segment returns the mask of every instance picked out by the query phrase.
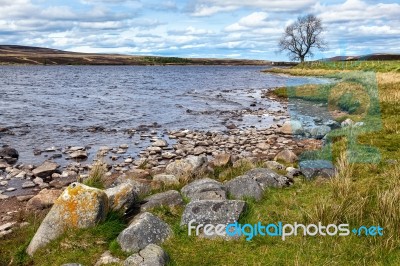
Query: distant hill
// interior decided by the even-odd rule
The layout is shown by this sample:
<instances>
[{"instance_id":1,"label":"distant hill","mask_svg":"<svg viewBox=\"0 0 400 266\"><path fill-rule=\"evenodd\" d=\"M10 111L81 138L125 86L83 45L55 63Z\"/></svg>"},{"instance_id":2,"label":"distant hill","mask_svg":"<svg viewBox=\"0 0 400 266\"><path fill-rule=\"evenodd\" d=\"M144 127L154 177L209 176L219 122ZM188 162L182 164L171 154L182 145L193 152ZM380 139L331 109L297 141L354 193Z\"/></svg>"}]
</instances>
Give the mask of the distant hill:
<instances>
[{"instance_id":1,"label":"distant hill","mask_svg":"<svg viewBox=\"0 0 400 266\"><path fill-rule=\"evenodd\" d=\"M400 60L400 54L389 54L381 53L377 53L375 54L364 55L358 56L337 56L335 57L318 60L319 61L360 61L358 60L375 61L381 60L383 61L396 60Z\"/></svg>"},{"instance_id":2,"label":"distant hill","mask_svg":"<svg viewBox=\"0 0 400 266\"><path fill-rule=\"evenodd\" d=\"M0 65L20 64L33 65L270 65L271 62L263 60L222 59L204 58L188 58L168 57L146 56L125 55L113 54L102 54L82 53L70 52L47 48L13 45L0 45Z\"/></svg>"}]
</instances>

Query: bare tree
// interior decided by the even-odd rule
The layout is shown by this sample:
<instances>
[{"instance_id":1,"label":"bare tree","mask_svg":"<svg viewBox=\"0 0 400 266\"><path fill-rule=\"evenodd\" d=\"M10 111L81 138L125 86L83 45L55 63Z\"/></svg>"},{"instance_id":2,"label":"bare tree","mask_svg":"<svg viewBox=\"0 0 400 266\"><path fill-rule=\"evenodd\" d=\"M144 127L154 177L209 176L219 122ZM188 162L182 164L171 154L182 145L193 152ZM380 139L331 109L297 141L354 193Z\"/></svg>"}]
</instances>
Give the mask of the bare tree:
<instances>
[{"instance_id":1,"label":"bare tree","mask_svg":"<svg viewBox=\"0 0 400 266\"><path fill-rule=\"evenodd\" d=\"M310 14L305 16L297 18L297 21L286 27L285 31L279 42L280 52L287 51L288 55L291 60L304 62L305 58L313 55L312 49L315 48L322 50L326 47L326 44L322 37L322 34L324 30L321 19L320 19L313 15Z\"/></svg>"}]
</instances>

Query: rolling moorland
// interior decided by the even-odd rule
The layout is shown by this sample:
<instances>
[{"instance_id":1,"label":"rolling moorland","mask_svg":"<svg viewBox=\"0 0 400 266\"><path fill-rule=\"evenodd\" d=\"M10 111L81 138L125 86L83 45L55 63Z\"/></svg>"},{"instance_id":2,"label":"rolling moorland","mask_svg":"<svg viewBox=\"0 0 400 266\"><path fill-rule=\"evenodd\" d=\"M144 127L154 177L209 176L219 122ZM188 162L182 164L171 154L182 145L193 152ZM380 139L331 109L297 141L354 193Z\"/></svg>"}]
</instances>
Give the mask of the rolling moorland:
<instances>
[{"instance_id":1,"label":"rolling moorland","mask_svg":"<svg viewBox=\"0 0 400 266\"><path fill-rule=\"evenodd\" d=\"M267 65L271 62L262 60L246 60L224 59L211 59L205 58L193 59L173 57L140 56L136 56L115 54L101 54L79 53L69 52L46 48L10 45L0 45L0 65L8 65L12 64L19 65Z\"/></svg>"},{"instance_id":2,"label":"rolling moorland","mask_svg":"<svg viewBox=\"0 0 400 266\"><path fill-rule=\"evenodd\" d=\"M297 236L284 241L279 238L255 237L250 243L244 239L231 241L203 239L187 235L187 229L180 226L180 218L184 209L180 207L175 208L163 207L153 209L152 213L166 221L174 231L173 237L161 244L172 260L169 265L336 265L398 265L400 261L400 182L400 169L399 165L400 151L400 91L400 61L377 61L345 62L316 62L302 64L292 68L276 68L265 71L280 74L307 76L319 76L335 78L335 84L296 87L292 88L278 88L270 93L284 102L293 97L319 104L329 100L333 111L343 111L346 115L337 118L339 123L349 118L356 122L364 119L362 108L363 101L353 101L347 98L340 99L330 98L329 93L333 86L343 87L354 86L355 99L362 99L362 95L357 96L357 84L375 85L378 90L380 127L373 131L358 132L357 143L375 147L380 153L379 160L352 163L348 155L348 139L344 136L332 136L331 151L338 172L333 179L318 178L310 181L301 176L295 177L294 185L283 189L267 189L261 201L247 199L248 209L240 218L240 222L253 224L259 221L274 223L280 221L291 223L348 223L353 226L367 225L382 225L386 233L381 237L371 237L351 235L347 237L307 237ZM120 215L111 213L104 222L93 228L77 230L70 230L40 250L32 259L24 253L26 248L44 216L21 214L21 219L30 222L27 226L17 229L4 240L0 241L0 264L9 262L13 265L59 265L66 262L76 261L89 265L94 264L105 250L110 250L115 257L126 258L127 254L122 252L115 239L127 224ZM241 175L250 169L264 165L264 161L254 162L249 161L236 166L228 165L214 171L208 177L221 181L226 181ZM159 188L157 192L181 188L184 184L177 186ZM365 72L374 80L370 83L362 79ZM92 173L101 184L103 177L97 173ZM286 166L299 166L295 163L290 164L281 162ZM87 185L102 186L94 182Z\"/></svg>"}]
</instances>

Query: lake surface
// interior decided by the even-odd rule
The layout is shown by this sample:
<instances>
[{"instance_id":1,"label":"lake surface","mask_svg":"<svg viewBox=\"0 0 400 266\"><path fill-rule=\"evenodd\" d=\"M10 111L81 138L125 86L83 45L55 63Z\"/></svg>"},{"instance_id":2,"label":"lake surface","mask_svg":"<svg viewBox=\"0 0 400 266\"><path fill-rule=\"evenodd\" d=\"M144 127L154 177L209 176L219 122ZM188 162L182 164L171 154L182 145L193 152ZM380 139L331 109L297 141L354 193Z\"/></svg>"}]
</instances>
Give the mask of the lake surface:
<instances>
[{"instance_id":1,"label":"lake surface","mask_svg":"<svg viewBox=\"0 0 400 266\"><path fill-rule=\"evenodd\" d=\"M234 67L218 66L75 66L0 66L0 127L10 128L14 135L0 133L0 145L8 144L20 151L20 162L33 163L43 162L43 157L33 155L34 148L42 150L50 147L63 148L67 146L81 146L90 145L94 151L100 146L108 146L113 147L125 143L135 148L129 151L135 156L135 152L146 147L148 142L141 140L140 136L128 134L131 129L145 129L154 130L160 133L166 130L177 129L206 130L213 131L226 130L225 124L231 121L239 127L265 127L272 122L272 117L266 117L261 120L257 117L247 116L239 120L232 120L232 112L247 109L255 110L259 108L272 109L280 108L279 103L260 98L262 90L279 86L326 82L321 79L306 77L292 77L261 73L266 67L252 66Z\"/></svg>"}]
</instances>

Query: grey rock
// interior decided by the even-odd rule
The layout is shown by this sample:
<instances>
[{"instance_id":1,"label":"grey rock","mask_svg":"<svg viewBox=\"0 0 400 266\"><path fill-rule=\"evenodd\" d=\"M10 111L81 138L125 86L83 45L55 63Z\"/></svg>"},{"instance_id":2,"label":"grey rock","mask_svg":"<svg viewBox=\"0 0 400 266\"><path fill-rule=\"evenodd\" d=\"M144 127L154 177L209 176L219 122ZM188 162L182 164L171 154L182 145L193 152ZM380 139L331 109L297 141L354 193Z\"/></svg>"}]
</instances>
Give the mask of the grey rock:
<instances>
[{"instance_id":1,"label":"grey rock","mask_svg":"<svg viewBox=\"0 0 400 266\"><path fill-rule=\"evenodd\" d=\"M57 198L61 195L61 190L52 190L44 189L39 192L39 193L28 200L27 204L27 208L30 209L44 209L52 206Z\"/></svg>"},{"instance_id":2,"label":"grey rock","mask_svg":"<svg viewBox=\"0 0 400 266\"><path fill-rule=\"evenodd\" d=\"M132 207L138 198L138 195L132 182L125 182L114 187L106 189L105 192L107 194L109 202L110 209L117 211L125 211Z\"/></svg>"},{"instance_id":3,"label":"grey rock","mask_svg":"<svg viewBox=\"0 0 400 266\"><path fill-rule=\"evenodd\" d=\"M157 147L167 147L168 145L167 141L166 141L163 139L157 139L152 145L152 146Z\"/></svg>"},{"instance_id":4,"label":"grey rock","mask_svg":"<svg viewBox=\"0 0 400 266\"><path fill-rule=\"evenodd\" d=\"M311 128L308 132L311 138L320 139L324 138L331 130L332 129L328 126L324 125L320 126L319 126Z\"/></svg>"},{"instance_id":5,"label":"grey rock","mask_svg":"<svg viewBox=\"0 0 400 266\"><path fill-rule=\"evenodd\" d=\"M285 134L302 135L304 132L304 130L301 122L296 120L291 120L293 121L286 121L281 128L281 132Z\"/></svg>"},{"instance_id":6,"label":"grey rock","mask_svg":"<svg viewBox=\"0 0 400 266\"><path fill-rule=\"evenodd\" d=\"M163 206L173 207L178 206L182 206L184 203L182 197L179 192L174 190L170 190L162 193L158 193L150 196L144 199L144 203L141 207L141 211L147 211L153 208Z\"/></svg>"},{"instance_id":7,"label":"grey rock","mask_svg":"<svg viewBox=\"0 0 400 266\"><path fill-rule=\"evenodd\" d=\"M36 168L32 171L33 175L37 177L45 178L52 175L53 173L57 172L57 168L60 166L57 163L49 161L45 161L43 164Z\"/></svg>"},{"instance_id":8,"label":"grey rock","mask_svg":"<svg viewBox=\"0 0 400 266\"><path fill-rule=\"evenodd\" d=\"M0 149L0 160L1 160L8 164L12 164L16 163L19 157L19 154L17 150L13 148L7 147L5 147Z\"/></svg>"},{"instance_id":9,"label":"grey rock","mask_svg":"<svg viewBox=\"0 0 400 266\"><path fill-rule=\"evenodd\" d=\"M301 175L301 171L299 169L292 167L287 167L286 169L287 173L286 176L290 178L294 178L293 177Z\"/></svg>"},{"instance_id":10,"label":"grey rock","mask_svg":"<svg viewBox=\"0 0 400 266\"><path fill-rule=\"evenodd\" d=\"M331 161L324 160L309 160L305 161L302 161L299 163L300 169L303 174L307 179L311 179L318 176L328 178L332 178L335 174L335 168Z\"/></svg>"},{"instance_id":11,"label":"grey rock","mask_svg":"<svg viewBox=\"0 0 400 266\"><path fill-rule=\"evenodd\" d=\"M256 181L252 178L248 176L244 175L245 176L240 176L233 179L225 183L226 188L228 193L236 199L243 199L247 197L252 198L256 200L261 200L263 196L263 191L257 181Z\"/></svg>"},{"instance_id":12,"label":"grey rock","mask_svg":"<svg viewBox=\"0 0 400 266\"><path fill-rule=\"evenodd\" d=\"M239 218L241 214L245 209L246 205L245 201L237 200L200 200L190 202L186 207L182 216L181 225L187 225L190 221L194 221L194 224L225 224L232 223L236 222Z\"/></svg>"},{"instance_id":13,"label":"grey rock","mask_svg":"<svg viewBox=\"0 0 400 266\"><path fill-rule=\"evenodd\" d=\"M272 170L283 170L284 168L285 167L281 164L275 161L268 161L266 162L265 163L266 167Z\"/></svg>"},{"instance_id":14,"label":"grey rock","mask_svg":"<svg viewBox=\"0 0 400 266\"><path fill-rule=\"evenodd\" d=\"M167 224L159 218L148 212L144 212L136 216L132 221L129 226L120 233L117 240L121 247L123 251L130 252L137 252L145 247L150 244L159 244L163 242L172 235L172 231L168 224Z\"/></svg>"},{"instance_id":15,"label":"grey rock","mask_svg":"<svg viewBox=\"0 0 400 266\"><path fill-rule=\"evenodd\" d=\"M95 264L94 266L98 266L112 264L116 264L121 263L121 260L118 258L113 257L110 252L111 251L107 251L103 253L100 258Z\"/></svg>"},{"instance_id":16,"label":"grey rock","mask_svg":"<svg viewBox=\"0 0 400 266\"><path fill-rule=\"evenodd\" d=\"M94 226L100 222L105 220L108 210L108 199L106 194L101 190L93 188L77 183L73 183L67 188L55 202L49 213L45 217L26 250L31 257L37 249L44 246L59 236L69 228L85 228Z\"/></svg>"},{"instance_id":17,"label":"grey rock","mask_svg":"<svg viewBox=\"0 0 400 266\"><path fill-rule=\"evenodd\" d=\"M292 180L290 178L280 175L273 171L269 169L265 168L257 168L250 170L244 174L246 175L254 179L254 180L258 182L262 189L265 189L269 187L273 187L280 188L284 187L289 186L292 184Z\"/></svg>"},{"instance_id":18,"label":"grey rock","mask_svg":"<svg viewBox=\"0 0 400 266\"><path fill-rule=\"evenodd\" d=\"M134 254L127 258L124 263L124 266L163 266L167 264L169 260L168 256L162 248L154 244L150 244L147 246L138 253L140 254Z\"/></svg>"},{"instance_id":19,"label":"grey rock","mask_svg":"<svg viewBox=\"0 0 400 266\"><path fill-rule=\"evenodd\" d=\"M183 187L181 191L182 195L193 201L194 200L205 200L207 199L222 200L226 199L226 194L225 187L219 182L215 180L208 178L203 178L205 179L200 179L193 182Z\"/></svg>"},{"instance_id":20,"label":"grey rock","mask_svg":"<svg viewBox=\"0 0 400 266\"><path fill-rule=\"evenodd\" d=\"M207 157L203 156L188 156L187 158L180 160L178 160L167 165L166 170L166 174L171 174L176 176L179 178L184 177L191 176L195 174L199 174L204 171L207 166L207 161L208 163Z\"/></svg>"},{"instance_id":21,"label":"grey rock","mask_svg":"<svg viewBox=\"0 0 400 266\"><path fill-rule=\"evenodd\" d=\"M215 155L213 161L212 159L211 164L215 167L222 167L228 165L232 163L232 156L229 154L225 153L222 153Z\"/></svg>"},{"instance_id":22,"label":"grey rock","mask_svg":"<svg viewBox=\"0 0 400 266\"><path fill-rule=\"evenodd\" d=\"M155 181L164 183L166 185L179 185L179 179L174 175L162 174L158 174L153 177L154 182Z\"/></svg>"},{"instance_id":23,"label":"grey rock","mask_svg":"<svg viewBox=\"0 0 400 266\"><path fill-rule=\"evenodd\" d=\"M80 150L79 150L72 152L69 156L71 157L69 158L76 159L87 159L88 155L86 151Z\"/></svg>"},{"instance_id":24,"label":"grey rock","mask_svg":"<svg viewBox=\"0 0 400 266\"><path fill-rule=\"evenodd\" d=\"M22 188L31 188L36 186L37 185L33 182L31 181L27 181L22 184Z\"/></svg>"}]
</instances>

